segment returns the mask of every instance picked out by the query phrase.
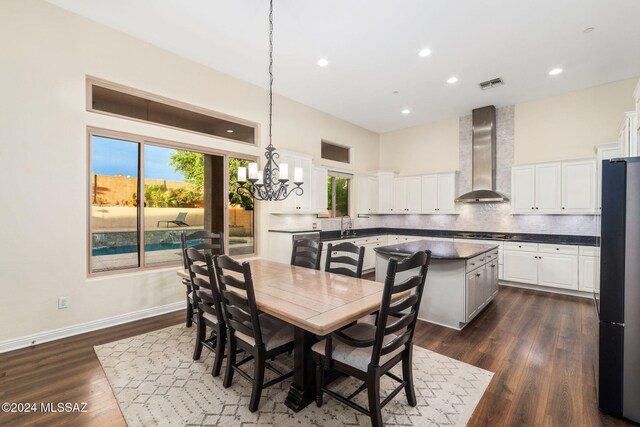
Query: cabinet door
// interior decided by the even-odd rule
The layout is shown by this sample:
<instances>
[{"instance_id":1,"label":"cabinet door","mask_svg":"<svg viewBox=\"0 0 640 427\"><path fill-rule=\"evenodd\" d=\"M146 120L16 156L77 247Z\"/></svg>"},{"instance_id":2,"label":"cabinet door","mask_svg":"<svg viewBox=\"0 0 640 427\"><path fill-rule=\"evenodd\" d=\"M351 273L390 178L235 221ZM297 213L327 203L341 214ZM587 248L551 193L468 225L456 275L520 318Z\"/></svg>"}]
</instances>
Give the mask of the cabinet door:
<instances>
[{"instance_id":1,"label":"cabinet door","mask_svg":"<svg viewBox=\"0 0 640 427\"><path fill-rule=\"evenodd\" d=\"M396 213L407 213L407 193L408 179L403 177L404 178L395 178L393 184L393 211Z\"/></svg>"},{"instance_id":2,"label":"cabinet door","mask_svg":"<svg viewBox=\"0 0 640 427\"><path fill-rule=\"evenodd\" d=\"M357 204L357 208L356 212L359 214L369 214L371 210L370 199L370 194L368 176L364 175L360 175L356 177Z\"/></svg>"},{"instance_id":3,"label":"cabinet door","mask_svg":"<svg viewBox=\"0 0 640 427\"><path fill-rule=\"evenodd\" d=\"M438 175L437 204L437 209L438 213L455 213L456 186L455 173L443 174Z\"/></svg>"},{"instance_id":4,"label":"cabinet door","mask_svg":"<svg viewBox=\"0 0 640 427\"><path fill-rule=\"evenodd\" d=\"M438 206L438 175L427 175L421 177L421 213L435 213Z\"/></svg>"},{"instance_id":5,"label":"cabinet door","mask_svg":"<svg viewBox=\"0 0 640 427\"><path fill-rule=\"evenodd\" d=\"M287 213L296 213L300 210L298 210L300 196L296 195L294 191L294 193L289 195L284 201L280 202L272 202L271 204L278 212ZM287 164L289 168L290 179L293 179L294 168L297 167L297 159L294 157L284 153L280 153L279 165L283 164ZM289 184L289 188L290 190L296 186L290 181Z\"/></svg>"},{"instance_id":6,"label":"cabinet door","mask_svg":"<svg viewBox=\"0 0 640 427\"><path fill-rule=\"evenodd\" d=\"M542 254L539 258L538 284L544 286L572 289L578 289L578 256L574 255L561 255Z\"/></svg>"},{"instance_id":7,"label":"cabinet door","mask_svg":"<svg viewBox=\"0 0 640 427\"><path fill-rule=\"evenodd\" d=\"M531 213L535 212L535 166L519 166L512 168L512 211L515 213Z\"/></svg>"},{"instance_id":8,"label":"cabinet door","mask_svg":"<svg viewBox=\"0 0 640 427\"><path fill-rule=\"evenodd\" d=\"M489 290L489 299L495 297L498 292L499 268L498 259L495 259L487 265L488 270Z\"/></svg>"},{"instance_id":9,"label":"cabinet door","mask_svg":"<svg viewBox=\"0 0 640 427\"><path fill-rule=\"evenodd\" d=\"M524 283L534 284L538 284L538 264L537 253L505 250L504 253L504 263L503 267L504 271L503 275L505 280Z\"/></svg>"},{"instance_id":10,"label":"cabinet door","mask_svg":"<svg viewBox=\"0 0 640 427\"><path fill-rule=\"evenodd\" d=\"M369 205L368 207L369 213L374 213L378 212L378 202L379 198L378 193L378 178L370 175L367 179L367 189Z\"/></svg>"},{"instance_id":11,"label":"cabinet door","mask_svg":"<svg viewBox=\"0 0 640 427\"><path fill-rule=\"evenodd\" d=\"M305 183L303 184L304 192L301 196L297 197L298 202L297 209L299 213L312 213L315 209L315 200L313 196L314 191L313 186L313 164L311 158L299 158L296 162L296 167L302 168L303 172L303 179Z\"/></svg>"},{"instance_id":12,"label":"cabinet door","mask_svg":"<svg viewBox=\"0 0 640 427\"><path fill-rule=\"evenodd\" d=\"M312 196L314 203L314 212L322 214L327 212L328 208L328 172L326 168L314 167L313 178L313 192Z\"/></svg>"},{"instance_id":13,"label":"cabinet door","mask_svg":"<svg viewBox=\"0 0 640 427\"><path fill-rule=\"evenodd\" d=\"M421 201L421 177L407 177L406 194L406 208L408 213L420 213L422 204Z\"/></svg>"},{"instance_id":14,"label":"cabinet door","mask_svg":"<svg viewBox=\"0 0 640 427\"><path fill-rule=\"evenodd\" d=\"M394 175L390 173L378 174L378 213L394 213L393 205L394 199L393 195L394 185Z\"/></svg>"},{"instance_id":15,"label":"cabinet door","mask_svg":"<svg viewBox=\"0 0 640 427\"><path fill-rule=\"evenodd\" d=\"M600 271L600 258L596 257L581 256L579 259L579 282L578 289L582 291L591 292L595 289L599 289Z\"/></svg>"},{"instance_id":16,"label":"cabinet door","mask_svg":"<svg viewBox=\"0 0 640 427\"><path fill-rule=\"evenodd\" d=\"M478 305L477 305L479 290L480 292L479 286L481 274L476 270L474 270L466 275L466 318L467 322L471 320L478 310Z\"/></svg>"},{"instance_id":17,"label":"cabinet door","mask_svg":"<svg viewBox=\"0 0 640 427\"><path fill-rule=\"evenodd\" d=\"M374 248L382 246L382 243L377 243L373 244L368 244L364 245L365 249L365 254L363 262L363 271L371 270L375 268L376 253L374 250Z\"/></svg>"},{"instance_id":18,"label":"cabinet door","mask_svg":"<svg viewBox=\"0 0 640 427\"><path fill-rule=\"evenodd\" d=\"M551 163L549 164L540 164L535 166L535 174L536 178L535 187L535 199L536 201L535 208L536 213L561 213L561 163Z\"/></svg>"},{"instance_id":19,"label":"cabinet door","mask_svg":"<svg viewBox=\"0 0 640 427\"><path fill-rule=\"evenodd\" d=\"M584 161L562 162L562 209L563 213L594 213L596 205L596 164L595 160L588 160Z\"/></svg>"},{"instance_id":20,"label":"cabinet door","mask_svg":"<svg viewBox=\"0 0 640 427\"><path fill-rule=\"evenodd\" d=\"M596 206L596 212L601 212L601 206L602 172L602 164L603 160L608 160L613 158L620 157L620 146L617 144L610 144L598 146L597 151L596 178L597 185Z\"/></svg>"}]
</instances>

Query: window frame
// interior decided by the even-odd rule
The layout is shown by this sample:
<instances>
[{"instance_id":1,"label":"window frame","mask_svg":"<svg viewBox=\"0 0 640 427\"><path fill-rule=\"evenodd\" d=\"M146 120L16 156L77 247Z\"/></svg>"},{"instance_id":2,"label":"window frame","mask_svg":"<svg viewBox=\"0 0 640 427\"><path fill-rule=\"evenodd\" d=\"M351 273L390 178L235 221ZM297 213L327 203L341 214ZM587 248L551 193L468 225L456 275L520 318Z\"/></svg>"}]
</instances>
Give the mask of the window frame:
<instances>
[{"instance_id":1,"label":"window frame","mask_svg":"<svg viewBox=\"0 0 640 427\"><path fill-rule=\"evenodd\" d=\"M260 123L236 117L183 102L130 87L95 77L87 75L85 84L86 88L86 111L98 114L125 119L147 124L181 131L208 137L227 141L254 147L261 147L261 127ZM93 95L92 86L94 85L117 91L130 95L140 97L171 106L206 115L250 127L254 128L254 143L245 142L216 135L209 134L192 130L144 120L133 117L97 110L93 108Z\"/></svg>"},{"instance_id":2,"label":"window frame","mask_svg":"<svg viewBox=\"0 0 640 427\"><path fill-rule=\"evenodd\" d=\"M94 136L110 138L133 142L138 144L138 176L138 194L144 194L144 145L149 145L172 149L191 151L207 155L219 156L224 158L224 176L228 177L229 171L229 158L236 158L255 162L259 162L259 157L249 154L215 149L207 147L158 138L91 126L87 126L87 148L86 179L86 235L87 277L97 277L141 272L173 268L183 265L178 261L146 266L144 256L144 228L145 224L144 211L144 203L138 205L138 219L137 224L139 235L139 266L126 268L102 271L92 271L92 167L92 140ZM254 202L253 227L253 253L233 256L238 259L254 257L258 256L259 240L257 231L259 230L259 205ZM223 219L225 233L224 240L225 248L229 248L229 206L228 202L229 182L228 178L223 182L223 194L227 196L223 204L225 212Z\"/></svg>"},{"instance_id":3,"label":"window frame","mask_svg":"<svg viewBox=\"0 0 640 427\"><path fill-rule=\"evenodd\" d=\"M327 173L328 178L331 178L332 182L331 193L331 209L328 209L328 216L325 218L341 218L336 215L336 178L342 178L348 180L347 196L347 215L350 216L351 210L351 195L353 184L354 175L352 174L337 171L329 170Z\"/></svg>"},{"instance_id":4,"label":"window frame","mask_svg":"<svg viewBox=\"0 0 640 427\"><path fill-rule=\"evenodd\" d=\"M353 155L353 147L345 145L335 143L325 139L321 139L320 158L325 161L334 162L335 164L346 165L352 165ZM346 162L341 161L328 158L322 156L322 144L327 144L335 147L347 150L348 156L348 161Z\"/></svg>"}]
</instances>

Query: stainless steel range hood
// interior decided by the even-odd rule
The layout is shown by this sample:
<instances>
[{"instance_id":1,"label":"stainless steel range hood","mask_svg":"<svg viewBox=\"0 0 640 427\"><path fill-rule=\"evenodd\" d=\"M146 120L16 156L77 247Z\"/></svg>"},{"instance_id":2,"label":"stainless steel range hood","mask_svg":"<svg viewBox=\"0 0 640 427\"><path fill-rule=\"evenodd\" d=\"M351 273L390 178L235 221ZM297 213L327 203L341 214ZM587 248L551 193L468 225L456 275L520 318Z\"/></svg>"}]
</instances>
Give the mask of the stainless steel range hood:
<instances>
[{"instance_id":1,"label":"stainless steel range hood","mask_svg":"<svg viewBox=\"0 0 640 427\"><path fill-rule=\"evenodd\" d=\"M472 110L472 191L462 195L455 201L460 202L503 202L508 200L505 196L495 191L496 171L495 167L496 163L496 110L494 105Z\"/></svg>"}]
</instances>

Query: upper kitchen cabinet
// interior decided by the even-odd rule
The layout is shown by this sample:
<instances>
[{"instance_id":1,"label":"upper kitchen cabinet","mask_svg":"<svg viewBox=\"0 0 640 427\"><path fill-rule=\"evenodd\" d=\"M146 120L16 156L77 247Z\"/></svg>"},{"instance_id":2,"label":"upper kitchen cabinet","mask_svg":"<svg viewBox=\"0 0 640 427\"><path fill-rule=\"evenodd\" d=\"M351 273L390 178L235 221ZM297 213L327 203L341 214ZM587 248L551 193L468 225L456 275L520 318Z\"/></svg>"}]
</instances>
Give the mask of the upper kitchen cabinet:
<instances>
[{"instance_id":1,"label":"upper kitchen cabinet","mask_svg":"<svg viewBox=\"0 0 640 427\"><path fill-rule=\"evenodd\" d=\"M378 201L378 178L374 175L361 175L357 177L357 188L358 200L357 213L360 215L368 215L377 213Z\"/></svg>"},{"instance_id":2,"label":"upper kitchen cabinet","mask_svg":"<svg viewBox=\"0 0 640 427\"><path fill-rule=\"evenodd\" d=\"M378 194L377 213L388 214L396 213L394 210L394 188L395 174L392 172L377 172L376 175L378 183Z\"/></svg>"},{"instance_id":3,"label":"upper kitchen cabinet","mask_svg":"<svg viewBox=\"0 0 640 427\"><path fill-rule=\"evenodd\" d=\"M442 174L426 175L421 177L421 212L426 214L441 213L439 214L455 213L456 173L444 173Z\"/></svg>"},{"instance_id":4,"label":"upper kitchen cabinet","mask_svg":"<svg viewBox=\"0 0 640 427\"><path fill-rule=\"evenodd\" d=\"M581 161L562 162L562 210L566 212L592 214L596 209L596 160L585 160Z\"/></svg>"},{"instance_id":5,"label":"upper kitchen cabinet","mask_svg":"<svg viewBox=\"0 0 640 427\"><path fill-rule=\"evenodd\" d=\"M638 126L638 119L636 111L626 112L618 131L618 142L620 146L621 157L631 157L638 156L638 134L637 130Z\"/></svg>"},{"instance_id":6,"label":"upper kitchen cabinet","mask_svg":"<svg viewBox=\"0 0 640 427\"><path fill-rule=\"evenodd\" d=\"M601 212L601 200L602 178L602 161L614 158L621 157L620 150L620 145L616 143L610 144L604 144L596 146L596 153L597 157L596 164L596 173L597 187L596 202L597 212Z\"/></svg>"},{"instance_id":7,"label":"upper kitchen cabinet","mask_svg":"<svg viewBox=\"0 0 640 427\"><path fill-rule=\"evenodd\" d=\"M594 160L582 160L578 161L571 161L518 166L512 168L512 213L517 214L591 214L596 212L596 164Z\"/></svg>"},{"instance_id":8,"label":"upper kitchen cabinet","mask_svg":"<svg viewBox=\"0 0 640 427\"><path fill-rule=\"evenodd\" d=\"M283 201L270 203L271 213L286 214L310 214L326 212L327 208L327 173L326 169L313 166L312 157L305 154L292 152L283 150L279 150L279 155L278 164L288 164L291 179L296 168L301 168L303 175L303 195L297 195L295 191ZM290 189L294 189L293 178L288 184Z\"/></svg>"},{"instance_id":9,"label":"upper kitchen cabinet","mask_svg":"<svg viewBox=\"0 0 640 427\"><path fill-rule=\"evenodd\" d=\"M420 213L422 205L421 202L421 177L417 176L418 177L395 177L393 185L393 213L405 214Z\"/></svg>"}]
</instances>

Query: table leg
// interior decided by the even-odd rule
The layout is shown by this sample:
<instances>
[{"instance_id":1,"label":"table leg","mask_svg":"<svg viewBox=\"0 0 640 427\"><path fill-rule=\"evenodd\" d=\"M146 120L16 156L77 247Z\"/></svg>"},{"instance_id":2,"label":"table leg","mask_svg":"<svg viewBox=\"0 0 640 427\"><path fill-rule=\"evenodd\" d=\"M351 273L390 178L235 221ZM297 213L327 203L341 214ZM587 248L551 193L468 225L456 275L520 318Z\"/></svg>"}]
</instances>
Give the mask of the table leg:
<instances>
[{"instance_id":1,"label":"table leg","mask_svg":"<svg viewBox=\"0 0 640 427\"><path fill-rule=\"evenodd\" d=\"M285 405L295 412L298 412L315 400L315 379L311 347L317 340L314 334L294 326L294 379L287 396L285 400Z\"/></svg>"}]
</instances>

